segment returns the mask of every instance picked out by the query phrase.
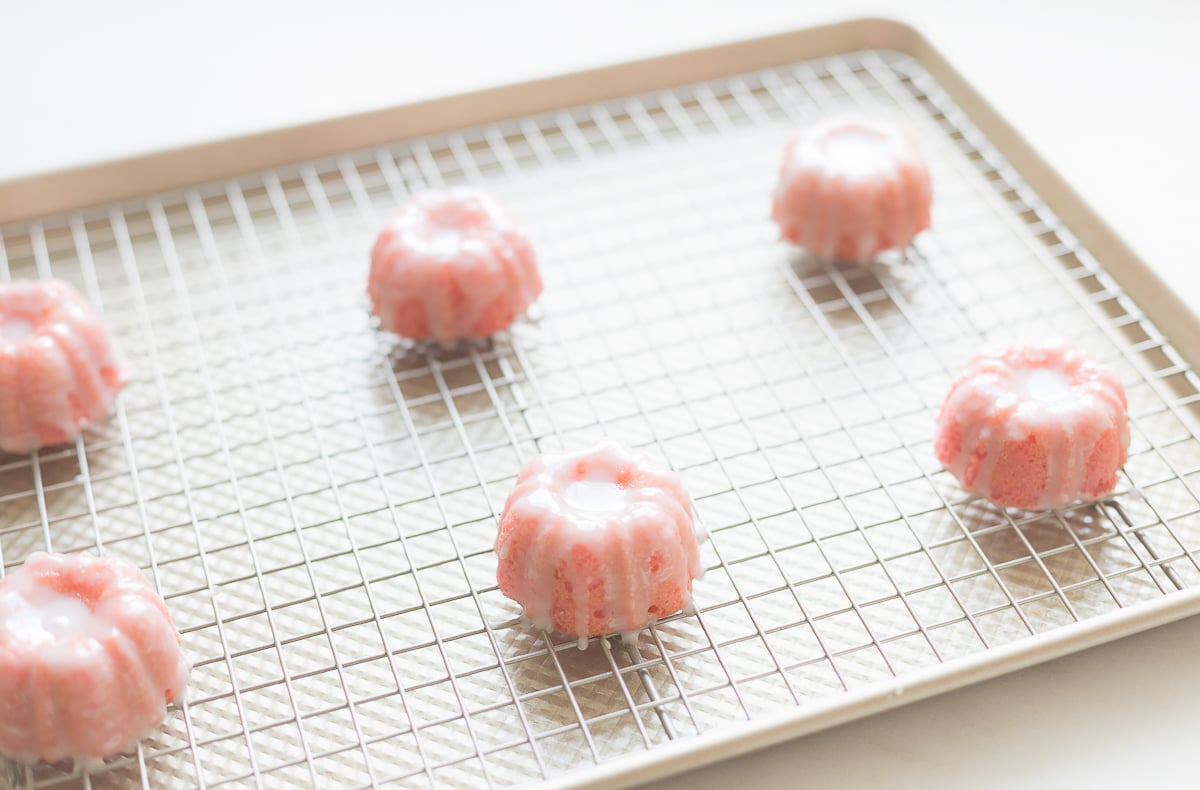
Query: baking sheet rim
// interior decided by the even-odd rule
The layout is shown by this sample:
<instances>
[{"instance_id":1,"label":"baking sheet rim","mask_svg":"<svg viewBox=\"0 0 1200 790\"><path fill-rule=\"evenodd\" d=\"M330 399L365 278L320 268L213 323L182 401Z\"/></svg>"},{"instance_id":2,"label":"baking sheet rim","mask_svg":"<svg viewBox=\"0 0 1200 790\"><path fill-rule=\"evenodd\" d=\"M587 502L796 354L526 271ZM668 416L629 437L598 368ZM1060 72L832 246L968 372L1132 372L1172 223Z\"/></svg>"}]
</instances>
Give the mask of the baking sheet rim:
<instances>
[{"instance_id":1,"label":"baking sheet rim","mask_svg":"<svg viewBox=\"0 0 1200 790\"><path fill-rule=\"evenodd\" d=\"M786 710L732 727L661 745L651 750L585 768L587 775L569 773L544 782L545 788L622 788L678 774L728 759L1005 675L1200 614L1200 588L1189 588L1115 612L1008 643L971 656L918 670L908 675L816 702L810 707Z\"/></svg>"}]
</instances>

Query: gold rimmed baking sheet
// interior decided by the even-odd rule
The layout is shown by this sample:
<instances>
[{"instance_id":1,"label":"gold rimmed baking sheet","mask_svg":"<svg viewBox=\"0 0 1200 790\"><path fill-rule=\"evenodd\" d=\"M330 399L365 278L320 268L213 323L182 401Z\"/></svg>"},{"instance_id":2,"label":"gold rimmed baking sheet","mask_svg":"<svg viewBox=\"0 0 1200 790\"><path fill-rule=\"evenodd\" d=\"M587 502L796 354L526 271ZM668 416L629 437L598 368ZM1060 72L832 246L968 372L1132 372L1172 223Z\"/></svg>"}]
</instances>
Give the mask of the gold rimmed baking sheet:
<instances>
[{"instance_id":1,"label":"gold rimmed baking sheet","mask_svg":"<svg viewBox=\"0 0 1200 790\"><path fill-rule=\"evenodd\" d=\"M0 273L9 278L57 276L75 282L103 312L137 371L116 416L73 446L0 459L0 550L6 571L36 550L104 550L139 561L168 600L195 665L188 702L132 754L85 772L69 765L12 768L16 786L491 786L631 780L660 754L720 743L763 721L797 720L918 677L953 686L956 669L1015 649L1028 664L1056 638L1189 593L1200 586L1200 442L1196 435L1200 380L1155 326L916 58L871 48L445 133L1 229ZM680 471L710 536L694 614L671 616L640 636L634 649L596 639L581 653L571 639L530 630L495 586L495 518L524 458L604 436L641 448ZM1092 352L1121 373L1134 417L1130 457L1113 500L1049 513L1006 511L964 494L931 455L932 417L953 375L983 342L1054 333ZM464 183L482 185L525 221L539 249L547 289L533 316L493 341L451 349L399 346L370 326L364 302L367 255L382 218L416 188ZM934 229L920 236L904 265L863 268L816 263L784 248L767 218L783 140L799 124L851 107L911 125L929 159L935 187Z\"/></svg>"}]
</instances>

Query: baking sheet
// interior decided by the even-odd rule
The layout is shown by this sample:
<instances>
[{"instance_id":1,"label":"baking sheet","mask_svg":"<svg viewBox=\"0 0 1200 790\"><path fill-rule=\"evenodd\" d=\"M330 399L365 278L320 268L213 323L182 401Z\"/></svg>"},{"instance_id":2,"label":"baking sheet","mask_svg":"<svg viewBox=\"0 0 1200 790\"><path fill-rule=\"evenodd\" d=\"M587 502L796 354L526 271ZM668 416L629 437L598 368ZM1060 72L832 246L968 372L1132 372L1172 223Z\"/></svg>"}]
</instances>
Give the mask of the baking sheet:
<instances>
[{"instance_id":1,"label":"baking sheet","mask_svg":"<svg viewBox=\"0 0 1200 790\"><path fill-rule=\"evenodd\" d=\"M0 551L7 570L36 550L100 549L139 561L168 600L195 665L188 703L138 749L86 774L68 765L15 770L17 786L225 785L488 786L626 779L670 742L719 742L764 721L825 711L843 701L1028 644L1023 661L1046 649L1040 636L1068 631L1199 586L1200 441L1196 438L1200 380L1096 259L1057 219L916 59L890 51L863 50L444 134L1 229L0 274L71 279L103 310L137 371L115 418L71 447L0 459ZM659 457L681 472L710 536L694 614L673 616L641 635L634 650L598 639L581 653L568 638L532 631L496 589L492 548L496 516L524 458L608 435ZM1134 419L1130 459L1113 500L1045 515L1004 510L965 495L931 456L932 418L953 375L982 343L1050 334L1075 342L1119 370ZM533 316L496 340L452 349L399 346L369 325L364 292L368 250L383 218L418 187L481 184L524 220L539 250L547 290ZM767 216L783 140L795 126L852 107L911 125L929 159L935 187L934 230L919 237L906 264L865 268L821 264L784 248Z\"/></svg>"}]
</instances>

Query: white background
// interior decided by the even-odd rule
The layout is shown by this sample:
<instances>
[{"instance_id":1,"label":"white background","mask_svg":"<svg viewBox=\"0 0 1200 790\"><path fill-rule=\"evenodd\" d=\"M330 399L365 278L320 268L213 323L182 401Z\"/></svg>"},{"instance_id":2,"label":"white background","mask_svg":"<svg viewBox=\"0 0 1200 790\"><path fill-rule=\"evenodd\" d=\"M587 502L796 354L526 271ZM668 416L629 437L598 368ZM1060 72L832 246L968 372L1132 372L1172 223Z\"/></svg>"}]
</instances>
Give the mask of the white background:
<instances>
[{"instance_id":1,"label":"white background","mask_svg":"<svg viewBox=\"0 0 1200 790\"><path fill-rule=\"evenodd\" d=\"M31 2L0 0L0 180L556 73L859 16L889 15L915 24L1169 283L1200 311L1200 54L1200 2L1104 2L914 0L901 4L863 2L615 0L586 5L538 0L487 3L315 2ZM929 787L1198 786L1196 734L1200 729L1200 619L1194 619L661 783L662 788ZM1174 338L1194 350L1200 338Z\"/></svg>"}]
</instances>

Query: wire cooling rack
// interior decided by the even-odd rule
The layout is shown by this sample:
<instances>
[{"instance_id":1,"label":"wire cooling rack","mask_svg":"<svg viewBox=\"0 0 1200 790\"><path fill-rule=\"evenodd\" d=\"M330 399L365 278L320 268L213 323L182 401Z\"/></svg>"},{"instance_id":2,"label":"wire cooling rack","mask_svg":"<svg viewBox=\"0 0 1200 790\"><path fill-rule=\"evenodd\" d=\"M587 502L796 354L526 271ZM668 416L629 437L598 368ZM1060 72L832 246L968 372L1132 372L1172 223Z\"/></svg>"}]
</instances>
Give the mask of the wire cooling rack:
<instances>
[{"instance_id":1,"label":"wire cooling rack","mask_svg":"<svg viewBox=\"0 0 1200 790\"><path fill-rule=\"evenodd\" d=\"M136 751L87 770L69 765L11 767L16 786L501 786L587 780L596 767L703 733L735 732L744 722L834 701L841 695L1200 585L1200 443L1196 436L1200 379L917 62L892 52L864 51L437 136L2 229L0 271L6 277L60 277L75 282L105 314L137 371L114 418L69 447L0 460L0 552L7 571L35 550L102 550L141 562L169 602L194 665L188 702ZM682 473L710 537L694 613L670 616L628 648L599 639L580 652L572 639L531 630L496 589L492 543L499 509L524 459L608 435L661 457ZM981 343L1054 333L1091 351L1121 372L1133 412L1132 449L1113 500L1047 514L1006 511L964 494L931 456L932 417L953 375ZM450 349L398 346L370 326L364 304L367 253L382 219L417 187L480 183L525 221L538 246L547 288L536 314L493 342ZM910 124L929 157L935 186L934 230L920 236L906 264L866 268L825 265L785 250L766 217L783 140L795 126L851 106Z\"/></svg>"}]
</instances>

